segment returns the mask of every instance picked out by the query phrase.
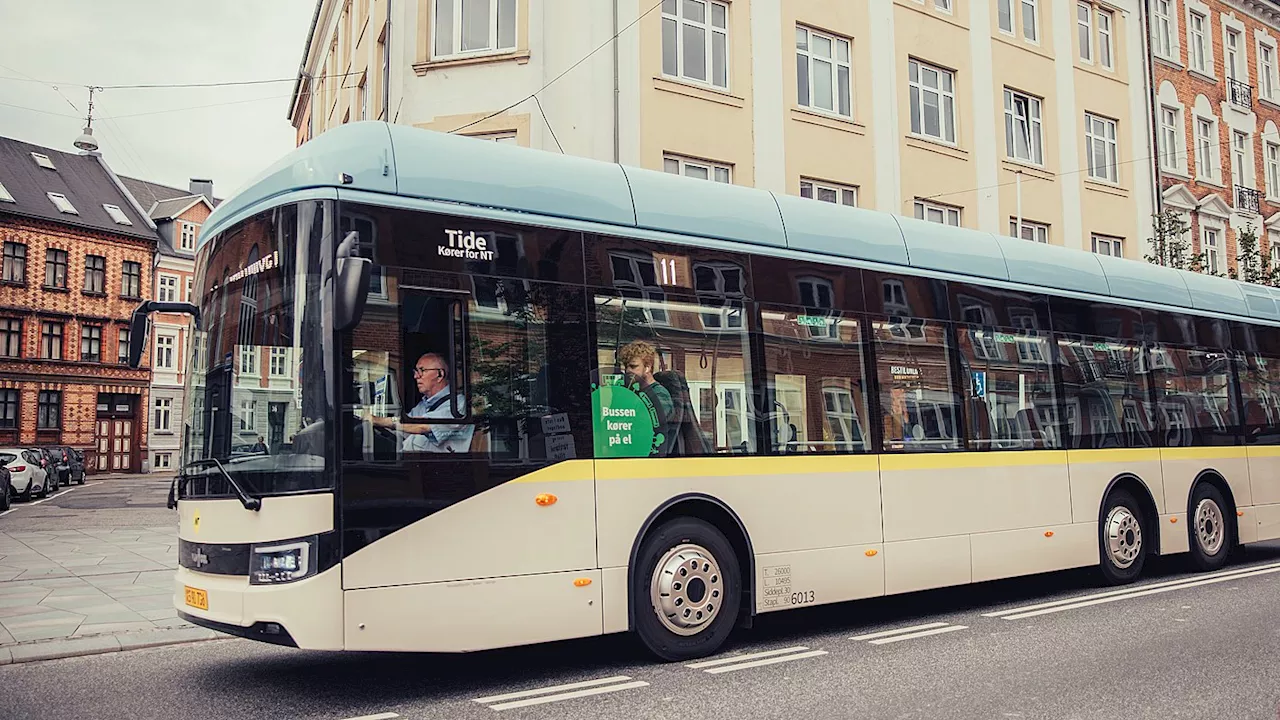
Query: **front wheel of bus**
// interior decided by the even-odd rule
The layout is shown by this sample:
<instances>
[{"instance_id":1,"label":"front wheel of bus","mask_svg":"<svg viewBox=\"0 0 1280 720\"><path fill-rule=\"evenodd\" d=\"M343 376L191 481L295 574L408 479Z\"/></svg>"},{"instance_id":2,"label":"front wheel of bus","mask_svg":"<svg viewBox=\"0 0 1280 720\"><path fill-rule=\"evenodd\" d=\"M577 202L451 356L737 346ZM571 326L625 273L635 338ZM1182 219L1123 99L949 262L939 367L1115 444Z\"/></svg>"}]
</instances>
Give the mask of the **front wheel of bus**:
<instances>
[{"instance_id":1,"label":"front wheel of bus","mask_svg":"<svg viewBox=\"0 0 1280 720\"><path fill-rule=\"evenodd\" d=\"M1136 500L1128 491L1118 490L1109 495L1102 513L1100 531L1101 569L1107 581L1115 585L1131 583L1138 578L1144 564L1146 552L1142 513Z\"/></svg>"},{"instance_id":2,"label":"front wheel of bus","mask_svg":"<svg viewBox=\"0 0 1280 720\"><path fill-rule=\"evenodd\" d=\"M730 543L720 531L709 523L693 518L676 518L655 529L645 538L638 556L638 571L632 584L632 599L636 632L647 649L665 661L679 661L711 655L722 645L734 627L741 602L741 577L738 559Z\"/></svg>"}]
</instances>

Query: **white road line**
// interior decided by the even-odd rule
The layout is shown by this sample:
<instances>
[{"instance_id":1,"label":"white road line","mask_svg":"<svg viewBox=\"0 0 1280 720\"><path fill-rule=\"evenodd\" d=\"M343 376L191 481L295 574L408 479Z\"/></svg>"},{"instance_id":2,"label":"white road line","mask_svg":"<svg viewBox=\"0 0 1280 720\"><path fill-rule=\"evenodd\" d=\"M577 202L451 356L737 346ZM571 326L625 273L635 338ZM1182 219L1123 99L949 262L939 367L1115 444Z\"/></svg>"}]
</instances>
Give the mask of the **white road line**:
<instances>
[{"instance_id":1,"label":"white road line","mask_svg":"<svg viewBox=\"0 0 1280 720\"><path fill-rule=\"evenodd\" d=\"M892 643L951 632L966 629L968 626L952 625L903 635L893 636L870 641L870 644L874 644L879 645Z\"/></svg>"},{"instance_id":2,"label":"white road line","mask_svg":"<svg viewBox=\"0 0 1280 720\"><path fill-rule=\"evenodd\" d=\"M1092 600L1005 616L1005 620L1015 620L1107 603L1115 601L1147 596L1185 588L1194 587L1230 581L1242 578L1280 572L1280 567L1272 567L1267 569L1263 569L1231 575L1215 577L1192 582L1137 591L1122 595L1116 595L1108 597L1100 597Z\"/></svg>"},{"instance_id":3,"label":"white road line","mask_svg":"<svg viewBox=\"0 0 1280 720\"><path fill-rule=\"evenodd\" d=\"M1070 604L1093 599L1125 595L1144 590L1180 586L1206 579L1238 577L1245 573L1265 569L1280 568L1280 562L1271 564L1234 569L1203 576L1195 576L1181 579L1081 596L981 614L985 617L998 617Z\"/></svg>"},{"instance_id":4,"label":"white road line","mask_svg":"<svg viewBox=\"0 0 1280 720\"><path fill-rule=\"evenodd\" d=\"M686 665L686 667L693 669L699 669L722 665L731 664L761 658L808 650L808 646L793 646L793 647L748 654L730 656L712 660L699 662Z\"/></svg>"},{"instance_id":5,"label":"white road line","mask_svg":"<svg viewBox=\"0 0 1280 720\"><path fill-rule=\"evenodd\" d=\"M949 624L944 622L934 622L925 624L866 634L851 637L850 640L859 641L868 640L919 630L941 627Z\"/></svg>"},{"instance_id":6,"label":"white road line","mask_svg":"<svg viewBox=\"0 0 1280 720\"><path fill-rule=\"evenodd\" d=\"M400 717L397 713L391 712L369 715L344 719L347 720L389 720Z\"/></svg>"},{"instance_id":7,"label":"white road line","mask_svg":"<svg viewBox=\"0 0 1280 720\"><path fill-rule=\"evenodd\" d=\"M705 670L706 673L717 674L757 667L798 660L829 654L823 650L814 650L796 654L784 655L733 665L720 666Z\"/></svg>"},{"instance_id":8,"label":"white road line","mask_svg":"<svg viewBox=\"0 0 1280 720\"><path fill-rule=\"evenodd\" d=\"M567 700L615 692L647 686L650 684L644 681L633 681L623 684L598 687L510 702L490 705L490 709L498 711Z\"/></svg>"},{"instance_id":9,"label":"white road line","mask_svg":"<svg viewBox=\"0 0 1280 720\"><path fill-rule=\"evenodd\" d=\"M51 496L35 501L21 505L12 505L10 509L0 513L0 518L21 507L31 507L56 498L66 494L74 490L101 484L102 481L92 482L81 486L71 487L63 491Z\"/></svg>"},{"instance_id":10,"label":"white road line","mask_svg":"<svg viewBox=\"0 0 1280 720\"><path fill-rule=\"evenodd\" d=\"M573 683L505 694L474 699L475 702L485 704L500 702L539 695L579 689L631 680L630 676L614 676L610 677Z\"/></svg>"}]
</instances>

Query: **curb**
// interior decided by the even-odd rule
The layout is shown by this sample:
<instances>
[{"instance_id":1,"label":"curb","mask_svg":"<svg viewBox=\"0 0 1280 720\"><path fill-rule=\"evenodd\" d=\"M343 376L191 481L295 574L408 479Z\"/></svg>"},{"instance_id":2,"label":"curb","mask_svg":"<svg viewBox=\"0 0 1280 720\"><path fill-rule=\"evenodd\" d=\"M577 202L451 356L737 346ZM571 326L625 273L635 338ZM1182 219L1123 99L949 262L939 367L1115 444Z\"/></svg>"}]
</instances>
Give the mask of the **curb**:
<instances>
[{"instance_id":1,"label":"curb","mask_svg":"<svg viewBox=\"0 0 1280 720\"><path fill-rule=\"evenodd\" d=\"M0 647L0 666L65 658L100 654L179 644L188 644L230 637L205 628L191 627L187 628L161 629L114 635L103 635L32 642Z\"/></svg>"}]
</instances>

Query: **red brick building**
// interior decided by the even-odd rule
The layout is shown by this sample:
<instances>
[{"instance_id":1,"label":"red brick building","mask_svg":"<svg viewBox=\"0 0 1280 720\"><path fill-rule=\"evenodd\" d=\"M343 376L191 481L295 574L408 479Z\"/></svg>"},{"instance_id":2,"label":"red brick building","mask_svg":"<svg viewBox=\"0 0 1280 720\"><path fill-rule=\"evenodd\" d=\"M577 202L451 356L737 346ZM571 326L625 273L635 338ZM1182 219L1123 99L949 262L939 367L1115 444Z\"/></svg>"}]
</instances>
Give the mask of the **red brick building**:
<instances>
[{"instance_id":1,"label":"red brick building","mask_svg":"<svg viewBox=\"0 0 1280 720\"><path fill-rule=\"evenodd\" d=\"M1179 212L1190 223L1193 252L1207 252L1209 270L1224 274L1237 268L1237 240L1241 230L1252 225L1259 238L1259 252L1280 261L1280 29L1280 4L1273 0L1149 0L1149 21L1151 33L1154 127L1158 141L1158 167L1164 209Z\"/></svg>"},{"instance_id":2,"label":"red brick building","mask_svg":"<svg viewBox=\"0 0 1280 720\"><path fill-rule=\"evenodd\" d=\"M0 445L68 444L85 450L89 471L140 471L146 451L146 413L151 373L147 356L141 369L130 370L125 363L131 313L143 298L152 297L152 267L157 245L157 230L99 155L66 153L0 137L0 243L4 257L0 269Z\"/></svg>"}]
</instances>

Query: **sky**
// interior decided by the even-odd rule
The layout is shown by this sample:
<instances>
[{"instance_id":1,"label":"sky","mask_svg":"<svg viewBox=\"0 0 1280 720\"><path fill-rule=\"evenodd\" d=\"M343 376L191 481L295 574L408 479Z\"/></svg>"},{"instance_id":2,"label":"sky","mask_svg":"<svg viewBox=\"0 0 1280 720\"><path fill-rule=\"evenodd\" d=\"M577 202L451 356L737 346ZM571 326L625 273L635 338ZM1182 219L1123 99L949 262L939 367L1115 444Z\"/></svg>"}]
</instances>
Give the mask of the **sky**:
<instances>
[{"instance_id":1,"label":"sky","mask_svg":"<svg viewBox=\"0 0 1280 720\"><path fill-rule=\"evenodd\" d=\"M105 159L116 173L186 189L190 178L213 178L215 196L225 198L294 147L295 132L287 118L290 97L317 0L0 0L0 135L64 151L78 152L73 143L83 130L89 92L85 86L206 83L290 79L286 82L205 88L105 89L94 94L93 134Z\"/></svg>"}]
</instances>

